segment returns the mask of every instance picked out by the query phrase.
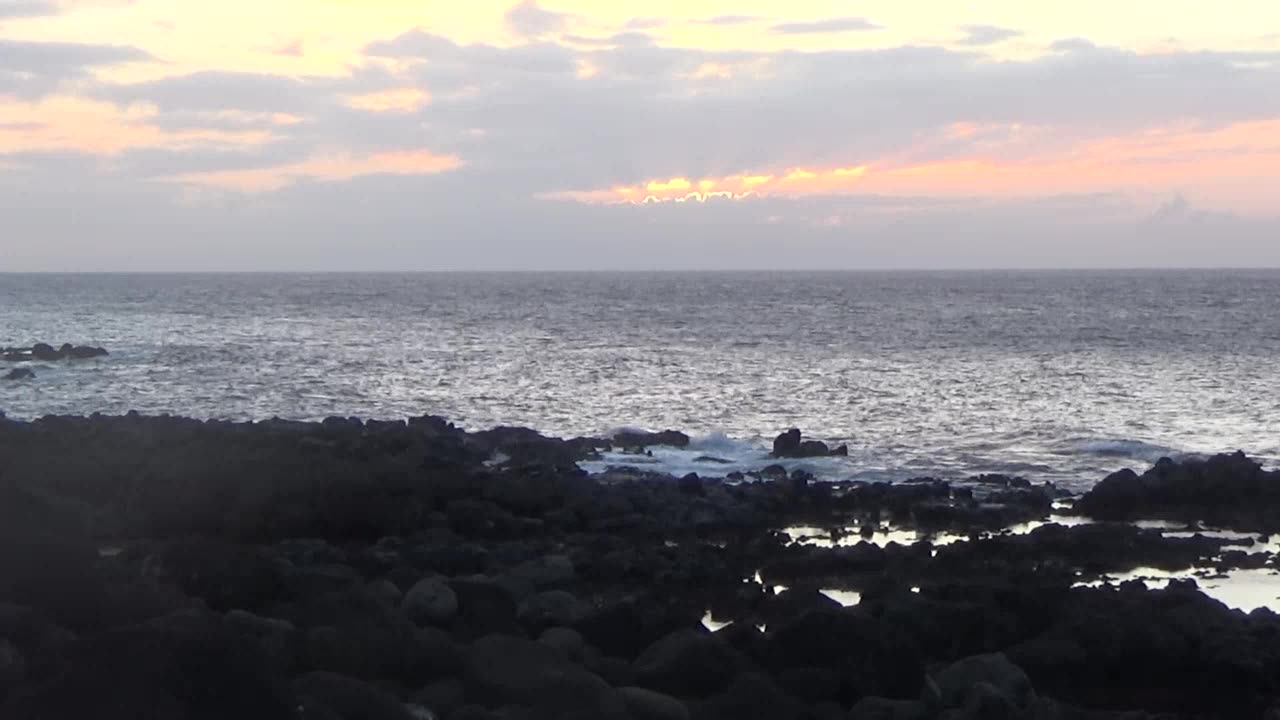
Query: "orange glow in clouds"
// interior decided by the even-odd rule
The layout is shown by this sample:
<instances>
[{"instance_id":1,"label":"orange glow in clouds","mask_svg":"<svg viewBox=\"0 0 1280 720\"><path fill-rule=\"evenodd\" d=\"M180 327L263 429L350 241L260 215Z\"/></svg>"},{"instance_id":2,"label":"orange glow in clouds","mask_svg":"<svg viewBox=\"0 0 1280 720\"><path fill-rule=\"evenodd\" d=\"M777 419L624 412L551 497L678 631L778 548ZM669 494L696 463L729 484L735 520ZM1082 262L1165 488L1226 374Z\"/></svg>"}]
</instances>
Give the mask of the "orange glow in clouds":
<instances>
[{"instance_id":1,"label":"orange glow in clouds","mask_svg":"<svg viewBox=\"0 0 1280 720\"><path fill-rule=\"evenodd\" d=\"M416 111L430 102L430 95L424 91L413 88L403 88L347 97L348 106L361 110L378 113L404 113Z\"/></svg>"},{"instance_id":2,"label":"orange glow in clouds","mask_svg":"<svg viewBox=\"0 0 1280 720\"><path fill-rule=\"evenodd\" d=\"M593 204L642 204L660 202L705 202L715 198L732 199L769 195L793 196L834 192L854 185L869 171L867 166L819 171L792 169L780 175L751 175L741 174L717 178L705 178L695 181L682 177L651 181L638 185L616 187L608 190L558 193L551 197Z\"/></svg>"},{"instance_id":3,"label":"orange glow in clouds","mask_svg":"<svg viewBox=\"0 0 1280 720\"><path fill-rule=\"evenodd\" d=\"M1175 126L1064 146L1020 160L997 160L978 152L966 157L914 163L886 158L858 167L826 169L793 168L774 174L737 175L696 180L680 177L598 190L555 193L547 197L593 204L645 204L768 197L836 196L853 194L1008 199L1087 193L1180 193L1192 188L1196 198L1213 206L1246 213L1275 214L1275 172L1280 166L1280 119L1206 129L1195 126ZM951 132L974 134L974 129L956 125Z\"/></svg>"}]
</instances>

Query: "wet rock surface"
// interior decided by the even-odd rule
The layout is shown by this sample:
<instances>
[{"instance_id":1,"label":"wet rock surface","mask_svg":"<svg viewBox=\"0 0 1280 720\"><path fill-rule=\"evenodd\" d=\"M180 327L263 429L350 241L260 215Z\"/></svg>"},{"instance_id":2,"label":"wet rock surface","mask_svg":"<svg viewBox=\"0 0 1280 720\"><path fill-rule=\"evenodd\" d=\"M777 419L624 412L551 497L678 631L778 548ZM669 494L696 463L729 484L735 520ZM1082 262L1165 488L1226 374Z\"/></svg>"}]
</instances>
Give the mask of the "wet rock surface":
<instances>
[{"instance_id":1,"label":"wet rock surface","mask_svg":"<svg viewBox=\"0 0 1280 720\"><path fill-rule=\"evenodd\" d=\"M1275 567L1256 540L1146 529L1123 523L1054 524L1059 492L1018 479L990 476L959 484L927 479L901 484L817 483L802 474L742 483L699 477L590 477L574 465L616 441L559 440L514 427L467 434L438 417L386 423L334 418L323 423L228 423L131 416L0 421L0 718L617 718L621 720L729 718L1261 718L1280 709L1280 615L1231 610L1186 579L1155 591L1138 582L1082 585L1138 569ZM1147 475L1108 479L1076 507L1097 519L1151 517L1205 522L1240 519L1246 531L1270 527L1270 476L1240 457L1159 465ZM885 528L914 530L908 542L881 541ZM726 626L712 633L701 621L708 612ZM833 600L832 588L856 593L856 602ZM1043 525L1012 534L1007 528L1027 521Z\"/></svg>"}]
</instances>

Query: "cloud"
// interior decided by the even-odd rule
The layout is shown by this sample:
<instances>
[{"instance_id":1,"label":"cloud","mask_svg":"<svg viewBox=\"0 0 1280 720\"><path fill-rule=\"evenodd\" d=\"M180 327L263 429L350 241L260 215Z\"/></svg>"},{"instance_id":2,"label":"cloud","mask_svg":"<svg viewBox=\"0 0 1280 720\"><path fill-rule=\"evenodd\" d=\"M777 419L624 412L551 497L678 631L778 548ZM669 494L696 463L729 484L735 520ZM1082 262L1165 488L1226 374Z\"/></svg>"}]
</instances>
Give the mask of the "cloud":
<instances>
[{"instance_id":1,"label":"cloud","mask_svg":"<svg viewBox=\"0 0 1280 720\"><path fill-rule=\"evenodd\" d=\"M973 198L948 203L926 198L870 196L634 207L596 207L476 194L478 175L464 169L437 175L368 175L341 182L298 182L265 196L163 183L136 186L74 159L50 160L45 171L0 174L0 211L11 225L41 242L20 244L6 259L12 270L385 270L814 269L1094 267L1280 266L1280 220L1213 215L1197 223L1143 224L1144 211L1122 198L1106 195L1053 197L1005 202ZM62 212L68 191L77 194L77 212Z\"/></svg>"},{"instance_id":2,"label":"cloud","mask_svg":"<svg viewBox=\"0 0 1280 720\"><path fill-rule=\"evenodd\" d=\"M665 18L657 17L638 17L630 20L624 24L623 29L638 31L657 29L666 26L668 22Z\"/></svg>"},{"instance_id":3,"label":"cloud","mask_svg":"<svg viewBox=\"0 0 1280 720\"><path fill-rule=\"evenodd\" d=\"M607 37L588 37L576 35L566 35L561 37L562 41L575 45L594 47L645 46L653 46L656 41L654 37L645 33L632 31L617 34Z\"/></svg>"},{"instance_id":4,"label":"cloud","mask_svg":"<svg viewBox=\"0 0 1280 720\"><path fill-rule=\"evenodd\" d=\"M0 39L0 95L8 94L27 99L38 98L56 90L66 82L89 77L94 68L152 60L151 55L139 49L125 46L46 42L34 42Z\"/></svg>"},{"instance_id":5,"label":"cloud","mask_svg":"<svg viewBox=\"0 0 1280 720\"><path fill-rule=\"evenodd\" d=\"M298 40L273 48L269 51L274 54L289 57L302 57L304 54L305 46L303 40Z\"/></svg>"},{"instance_id":6,"label":"cloud","mask_svg":"<svg viewBox=\"0 0 1280 720\"><path fill-rule=\"evenodd\" d=\"M658 46L644 33L530 42L513 46L465 45L418 29L367 47L368 61L343 78L308 78L209 72L95 89L95 97L159 112L153 123L173 129L260 130L318 152L389 153L424 147L465 160L472 173L497 175L511 194L530 196L637 186L673 178L708 179L873 166L877 174L886 168L933 167L953 186L966 171L1014 181L989 169L1053 161L1111 137L1151 146L1158 137L1141 135L1183 124L1193 145L1217 128L1280 116L1280 65L1280 53L1141 54L1102 47L1017 61L996 61L981 53L923 47L817 52L710 51ZM1258 163L1274 156L1260 150L1261 131L1220 144L1214 151L1234 158L1252 153ZM1186 158L1187 143L1157 146L1158 157ZM1088 156L1131 157L1123 144Z\"/></svg>"},{"instance_id":7,"label":"cloud","mask_svg":"<svg viewBox=\"0 0 1280 720\"><path fill-rule=\"evenodd\" d=\"M408 82L440 91L422 117L444 133L459 137L470 128L484 130L485 141L465 152L548 182L554 178L568 185L544 190L582 189L676 177L710 177L811 166L846 167L876 162L921 163L974 154L1011 161L1058 150L1090 139L1128 134L1190 120L1208 127L1280 115L1280 75L1275 68L1242 66L1240 54L1146 55L1114 50L1054 55L1023 61L994 61L979 54L924 47L813 53L714 52L651 46L617 46L570 51L554 46L442 48L439 39L401 37L395 46L428 46L432 60L410 69ZM578 62L587 62L599 72L585 83L575 73ZM693 84L692 78L711 65L726 69ZM968 123L982 132L954 133L958 123Z\"/></svg>"},{"instance_id":8,"label":"cloud","mask_svg":"<svg viewBox=\"0 0 1280 720\"><path fill-rule=\"evenodd\" d=\"M1022 36L1022 32L1015 30L989 25L964 25L959 29L964 33L964 37L959 41L961 45L972 46L986 46L996 44L1014 38Z\"/></svg>"},{"instance_id":9,"label":"cloud","mask_svg":"<svg viewBox=\"0 0 1280 720\"><path fill-rule=\"evenodd\" d=\"M1074 39L1039 57L998 60L979 50L919 46L813 52L699 49L661 46L642 31L592 39L556 33L509 45L467 44L418 29L372 44L341 78L202 71L138 83L108 84L92 76L96 64L140 57L120 48L53 52L58 62L20 51L21 67L43 67L57 87L96 99L114 115L62 116L0 104L1 208L28 236L52 238L45 256L111 264L116 259L77 240L71 224L48 211L75 197L77 213L128 256L161 266L297 268L299 261L326 268L662 267L769 266L781 237L795 245L799 265L834 256L850 267L919 265L1131 264L1149 251L1158 263L1207 261L1192 235L1222 228L1238 256L1276 260L1275 222L1241 215L1175 223L1165 247L1143 223L1159 202L1139 206L1148 192L1163 200L1179 190L1208 206L1250 202L1271 213L1280 157L1280 52L1133 52ZM546 199L617 198L619 189L676 198L701 193L703 202L603 206ZM199 225L179 249L164 244L165 230ZM719 192L754 193L749 201L724 201ZM237 251L219 250L218 237L235 237ZM149 213L155 224L147 227L129 215Z\"/></svg>"},{"instance_id":10,"label":"cloud","mask_svg":"<svg viewBox=\"0 0 1280 720\"><path fill-rule=\"evenodd\" d=\"M208 170L179 174L164 179L169 182L185 185L227 189L246 192L274 192L301 182L340 182L368 176L400 176L431 175L448 172L462 167L462 161L458 157L437 155L428 150L413 150L360 156L344 153L319 156L302 161L279 165L246 169Z\"/></svg>"},{"instance_id":11,"label":"cloud","mask_svg":"<svg viewBox=\"0 0 1280 720\"><path fill-rule=\"evenodd\" d=\"M528 38L537 38L561 32L567 27L568 14L543 9L536 0L523 0L518 4L514 6L505 13L504 18L508 28L520 36Z\"/></svg>"},{"instance_id":12,"label":"cloud","mask_svg":"<svg viewBox=\"0 0 1280 720\"><path fill-rule=\"evenodd\" d=\"M1068 38L1055 41L1050 46L1050 50L1054 52L1064 53L1081 52L1091 52L1099 49L1097 45L1085 38Z\"/></svg>"},{"instance_id":13,"label":"cloud","mask_svg":"<svg viewBox=\"0 0 1280 720\"><path fill-rule=\"evenodd\" d=\"M60 9L57 3L50 0L0 0L0 19L43 16L57 14Z\"/></svg>"},{"instance_id":14,"label":"cloud","mask_svg":"<svg viewBox=\"0 0 1280 720\"><path fill-rule=\"evenodd\" d=\"M784 35L797 34L820 34L869 31L882 29L882 26L860 17L844 17L805 22L792 22L776 24L771 27L771 33Z\"/></svg>"},{"instance_id":15,"label":"cloud","mask_svg":"<svg viewBox=\"0 0 1280 720\"><path fill-rule=\"evenodd\" d=\"M207 71L139 83L104 86L93 91L96 97L122 104L143 103L157 107L162 112L200 111L207 112L230 110L264 113L305 113L330 101L319 91L325 87L314 82L282 76L246 73Z\"/></svg>"},{"instance_id":16,"label":"cloud","mask_svg":"<svg viewBox=\"0 0 1280 720\"><path fill-rule=\"evenodd\" d=\"M743 15L721 15L701 20L695 21L695 23L716 26L733 26L760 22L765 19L757 16Z\"/></svg>"}]
</instances>

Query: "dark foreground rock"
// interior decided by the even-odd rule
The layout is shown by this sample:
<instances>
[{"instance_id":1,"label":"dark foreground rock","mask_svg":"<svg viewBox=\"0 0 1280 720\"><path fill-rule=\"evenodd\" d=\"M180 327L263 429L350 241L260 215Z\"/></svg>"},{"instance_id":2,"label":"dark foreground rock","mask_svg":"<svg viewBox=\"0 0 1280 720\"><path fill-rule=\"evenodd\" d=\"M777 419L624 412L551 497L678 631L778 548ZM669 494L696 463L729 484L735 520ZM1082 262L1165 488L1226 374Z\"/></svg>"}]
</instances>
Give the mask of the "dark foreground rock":
<instances>
[{"instance_id":1,"label":"dark foreground rock","mask_svg":"<svg viewBox=\"0 0 1280 720\"><path fill-rule=\"evenodd\" d=\"M16 368L4 375L4 379L11 381L35 379L36 375L33 371L27 368Z\"/></svg>"},{"instance_id":2,"label":"dark foreground rock","mask_svg":"<svg viewBox=\"0 0 1280 720\"><path fill-rule=\"evenodd\" d=\"M1056 493L1017 479L986 477L961 486L930 480L902 484L818 483L802 475L742 484L702 478L592 478L572 464L600 447L595 441L561 441L514 427L469 434L436 417L389 424L337 418L321 423L218 423L166 418L123 417L0 421L0 719L121 718L497 719L940 718L1262 718L1280 708L1280 616L1264 610L1245 615L1206 597L1191 580L1153 591L1136 582L1093 588L1077 584L1138 568L1269 567L1276 559L1211 536L1176 537L1120 524L1046 525L1021 536L999 532L1008 523L1047 519ZM886 524L920 530L925 538L910 545L862 543L858 531ZM1258 477L1232 460L1222 469L1161 467L1161 477ZM778 532L788 526L826 528L832 548ZM824 594L834 587L861 595L851 608ZM928 533L944 530L969 539L934 545ZM712 633L700 622L708 611L730 625ZM1265 505L1269 494L1241 494Z\"/></svg>"}]
</instances>

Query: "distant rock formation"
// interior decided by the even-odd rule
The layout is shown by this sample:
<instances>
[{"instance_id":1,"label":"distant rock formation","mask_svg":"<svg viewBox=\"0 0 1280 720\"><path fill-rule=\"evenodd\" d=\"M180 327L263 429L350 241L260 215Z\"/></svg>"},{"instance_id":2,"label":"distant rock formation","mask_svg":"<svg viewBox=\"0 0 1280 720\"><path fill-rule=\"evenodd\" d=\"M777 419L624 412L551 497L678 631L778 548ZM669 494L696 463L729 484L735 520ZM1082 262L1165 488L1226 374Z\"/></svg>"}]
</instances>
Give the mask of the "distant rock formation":
<instances>
[{"instance_id":1,"label":"distant rock formation","mask_svg":"<svg viewBox=\"0 0 1280 720\"><path fill-rule=\"evenodd\" d=\"M642 448L652 446L667 446L681 448L687 447L690 442L689 436L681 432L670 430L666 430L659 433L631 431L621 432L614 435L612 441L615 445L625 448Z\"/></svg>"},{"instance_id":2,"label":"distant rock formation","mask_svg":"<svg viewBox=\"0 0 1280 720\"><path fill-rule=\"evenodd\" d=\"M56 349L47 343L37 343L29 348L5 348L0 351L0 359L11 362L30 361L53 362L69 359L90 359L109 355L108 351L102 347L84 346L78 346L67 343Z\"/></svg>"},{"instance_id":3,"label":"distant rock formation","mask_svg":"<svg viewBox=\"0 0 1280 720\"><path fill-rule=\"evenodd\" d=\"M774 440L773 449L773 457L778 458L790 458L794 459L805 458L839 456L848 456L848 450L847 445L842 445L834 449L829 448L824 442L812 440L803 440L801 430L793 428L781 434Z\"/></svg>"}]
</instances>

